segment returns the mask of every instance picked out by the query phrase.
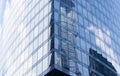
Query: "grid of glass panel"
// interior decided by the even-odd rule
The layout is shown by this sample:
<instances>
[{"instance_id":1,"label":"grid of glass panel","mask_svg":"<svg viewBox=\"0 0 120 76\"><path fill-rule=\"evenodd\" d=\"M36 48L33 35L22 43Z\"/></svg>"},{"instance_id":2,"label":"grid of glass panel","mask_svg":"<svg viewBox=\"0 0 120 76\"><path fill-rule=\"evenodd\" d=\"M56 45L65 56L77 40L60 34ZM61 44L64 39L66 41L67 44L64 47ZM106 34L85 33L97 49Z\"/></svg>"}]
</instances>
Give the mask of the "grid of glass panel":
<instances>
[{"instance_id":1,"label":"grid of glass panel","mask_svg":"<svg viewBox=\"0 0 120 76\"><path fill-rule=\"evenodd\" d=\"M119 52L120 46L120 38L119 31L120 33L120 28L119 24L120 20L119 16L120 16L119 12L120 6L119 8L120 1L118 0L114 1L116 0L54 0L54 6L55 20L55 24L56 32L55 30L56 44L57 44L55 48L57 49L56 54L56 63L58 66L62 66L65 69L70 71L70 75L73 76L78 76L80 72L81 74L81 76L89 76L89 52L90 48L94 49L95 50L105 58L113 65L116 70L116 72L114 73L120 74L120 50ZM104 64L103 61L102 64Z\"/></svg>"},{"instance_id":2,"label":"grid of glass panel","mask_svg":"<svg viewBox=\"0 0 120 76\"><path fill-rule=\"evenodd\" d=\"M50 65L51 57L51 46L54 46L55 56L55 65L62 68L66 73L71 75L72 76L91 76L89 75L90 63L89 59L90 55L89 52L91 48L95 50L105 58L113 65L115 69L117 74L120 75L120 40L120 25L119 27L120 21L120 17L119 19L120 14L119 11L120 9L119 4L120 6L120 1L118 0L11 0L6 2L6 8L4 16L3 29L2 36L2 44L1 55L0 60L2 65L0 65L0 72L1 76L40 76L38 75L43 76L44 75L44 71L46 71ZM51 24L52 16L54 21L52 25L55 28L51 30ZM110 66L104 65L104 62L100 61L99 62L111 70ZM54 33L54 42L51 38L51 32ZM52 4L53 2L53 6L52 8ZM50 44L54 43L54 45ZM98 73L98 75L102 75L100 74ZM52 11L50 10L55 9ZM54 17L53 15L54 12Z\"/></svg>"},{"instance_id":3,"label":"grid of glass panel","mask_svg":"<svg viewBox=\"0 0 120 76\"><path fill-rule=\"evenodd\" d=\"M51 40L50 33L51 27L50 23L51 19L51 8L52 4L51 0L10 0L10 3L8 0L6 3L6 7L4 19L3 30L3 47L2 45L3 57L1 58L1 62L3 62L3 66L5 67L1 67L2 71L1 69L2 73L1 76L37 76L41 74L42 76L42 72L43 72L48 69L49 64L50 66L51 55L50 50ZM7 56L4 56L5 55ZM3 61L4 60L6 61Z\"/></svg>"}]
</instances>

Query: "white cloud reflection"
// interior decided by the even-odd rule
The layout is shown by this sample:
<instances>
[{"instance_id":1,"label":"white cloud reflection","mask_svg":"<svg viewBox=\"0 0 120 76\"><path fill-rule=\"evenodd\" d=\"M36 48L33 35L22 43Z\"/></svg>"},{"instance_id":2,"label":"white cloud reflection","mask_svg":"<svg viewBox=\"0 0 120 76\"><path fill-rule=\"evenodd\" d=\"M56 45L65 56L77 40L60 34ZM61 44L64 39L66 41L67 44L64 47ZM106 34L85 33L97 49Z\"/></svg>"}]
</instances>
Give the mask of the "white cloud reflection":
<instances>
[{"instance_id":1,"label":"white cloud reflection","mask_svg":"<svg viewBox=\"0 0 120 76\"><path fill-rule=\"evenodd\" d=\"M110 31L107 28L104 27L102 29L105 29L105 31L103 32L101 29L101 28L98 28L98 27L91 25L89 27L87 27L87 29L85 30L93 32L95 35L94 37L95 37L95 42L96 42L96 44L99 48L101 48L103 52L105 52L106 54L109 55L110 57L107 57L107 60L112 63L112 64L115 68L118 74L120 74L120 67L119 64L116 63L115 61L112 61L115 60L118 61L118 58L116 57L117 55L115 54L115 51L111 47L109 47L105 44L105 41L108 45L112 45L112 41L110 37ZM107 33L105 34L105 33ZM110 57L112 57L110 58ZM111 58L113 58L111 59ZM112 60L112 59L114 59ZM106 35L107 34L107 35ZM104 56L104 55L103 55ZM106 56L105 56L106 57Z\"/></svg>"}]
</instances>

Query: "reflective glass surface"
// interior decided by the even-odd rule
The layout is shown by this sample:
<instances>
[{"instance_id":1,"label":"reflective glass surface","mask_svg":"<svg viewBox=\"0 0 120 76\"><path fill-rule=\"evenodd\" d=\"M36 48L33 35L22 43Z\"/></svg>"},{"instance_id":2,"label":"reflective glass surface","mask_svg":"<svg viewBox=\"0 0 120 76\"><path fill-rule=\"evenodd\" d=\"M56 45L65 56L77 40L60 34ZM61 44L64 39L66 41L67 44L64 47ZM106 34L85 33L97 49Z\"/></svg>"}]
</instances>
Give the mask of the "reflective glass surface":
<instances>
[{"instance_id":1,"label":"reflective glass surface","mask_svg":"<svg viewBox=\"0 0 120 76\"><path fill-rule=\"evenodd\" d=\"M0 76L37 76L41 74L42 76L42 72L43 72L48 69L49 64L50 66L51 55L50 51L51 41L51 34L50 36L51 27L50 23L51 19L52 11L51 13L52 4L51 0L9 0L11 1L6 1L6 5L4 13L3 28L2 26L3 30L2 40L1 55L2 55L0 59L1 59L1 72Z\"/></svg>"},{"instance_id":2,"label":"reflective glass surface","mask_svg":"<svg viewBox=\"0 0 120 76\"><path fill-rule=\"evenodd\" d=\"M2 32L0 32L1 37L0 38L0 55L1 53L0 60L0 76L44 76L50 69L55 68L61 71L58 73L54 72L58 74L61 72L65 73L71 76L105 76L110 74L107 73L111 71L110 75L115 75L120 76L120 39L120 17L119 19L120 13L119 14L120 6L120 0L6 0L6 2L2 27ZM101 70L108 71L103 73ZM95 51L91 53L91 49ZM105 68L97 67L101 66Z\"/></svg>"},{"instance_id":3,"label":"reflective glass surface","mask_svg":"<svg viewBox=\"0 0 120 76\"><path fill-rule=\"evenodd\" d=\"M119 75L120 73L120 54L119 50L120 40L119 30L120 28L119 23L120 25L120 20L119 16L120 16L119 12L120 6L119 7L120 1L118 0L73 0L55 0L55 5L54 9L55 17L55 24L56 32L55 30L56 40L57 44L55 45L58 47L54 47L57 49L56 54L56 63L57 65L62 67L66 70L70 72L68 73L72 76L108 76L108 74L106 73L101 72L97 70L93 69L90 68L91 65L90 64L96 65L99 63L92 63L90 60L91 56L90 51L90 49L94 49L98 54L99 55L100 54L102 58L107 60L106 63L98 58L94 57L94 58L99 60L101 62L100 65L104 65L104 67L107 67L105 71L112 71L111 75ZM110 65L114 67L114 69L111 68L107 63L112 64ZM91 74L91 70L95 73L96 74Z\"/></svg>"}]
</instances>

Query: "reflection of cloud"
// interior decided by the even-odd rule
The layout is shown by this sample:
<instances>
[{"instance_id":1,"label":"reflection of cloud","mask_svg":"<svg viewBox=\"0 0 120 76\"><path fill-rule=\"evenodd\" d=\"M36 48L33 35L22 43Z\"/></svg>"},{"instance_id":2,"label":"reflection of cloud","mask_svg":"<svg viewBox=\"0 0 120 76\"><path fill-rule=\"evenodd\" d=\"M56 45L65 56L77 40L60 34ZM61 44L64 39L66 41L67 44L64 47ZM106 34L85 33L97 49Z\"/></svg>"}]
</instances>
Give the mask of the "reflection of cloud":
<instances>
[{"instance_id":1,"label":"reflection of cloud","mask_svg":"<svg viewBox=\"0 0 120 76\"><path fill-rule=\"evenodd\" d=\"M111 41L110 34L109 30L107 30L103 32L101 29L94 26L91 26L87 28L90 32L91 31L98 37L102 40L106 42L107 44L111 45ZM107 34L107 35L106 36L106 34Z\"/></svg>"},{"instance_id":2,"label":"reflection of cloud","mask_svg":"<svg viewBox=\"0 0 120 76\"><path fill-rule=\"evenodd\" d=\"M88 30L93 32L94 33L96 38L95 37L96 41L96 45L99 45L97 46L102 48L101 49L105 51L106 50L106 46L105 48L106 45L105 42L110 45L111 45L111 42L110 33L107 29L106 32L103 32L101 29L94 26L91 26L87 28ZM106 34L107 32L107 36Z\"/></svg>"},{"instance_id":3,"label":"reflection of cloud","mask_svg":"<svg viewBox=\"0 0 120 76\"><path fill-rule=\"evenodd\" d=\"M115 63L115 61L112 60L113 59L117 61L118 61L118 58L116 57L117 55L115 54L115 51L110 47L108 45L112 45L111 43L112 43L111 38L110 38L110 31L107 28L105 28L104 27L102 29L104 28L105 30L104 32L101 30L101 28L99 28L92 25L88 27L87 28L86 30L93 32L95 35L94 37L95 37L96 45L102 49L102 51L104 51L106 54L109 55L111 58L107 57L107 59L109 62L111 62L119 74L120 73L120 66L117 63ZM107 44L109 44L107 45ZM111 59L111 58L113 58ZM104 56L104 55L103 55Z\"/></svg>"}]
</instances>

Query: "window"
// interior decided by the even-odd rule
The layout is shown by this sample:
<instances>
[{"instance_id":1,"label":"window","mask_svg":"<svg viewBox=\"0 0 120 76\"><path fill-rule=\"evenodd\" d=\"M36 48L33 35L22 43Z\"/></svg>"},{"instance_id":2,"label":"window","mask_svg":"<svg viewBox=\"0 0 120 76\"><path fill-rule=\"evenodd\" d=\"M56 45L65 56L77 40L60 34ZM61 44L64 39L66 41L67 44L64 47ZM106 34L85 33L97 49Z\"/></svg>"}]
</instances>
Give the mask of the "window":
<instances>
[{"instance_id":1,"label":"window","mask_svg":"<svg viewBox=\"0 0 120 76\"><path fill-rule=\"evenodd\" d=\"M48 56L44 59L43 60L43 71L45 71L48 67Z\"/></svg>"},{"instance_id":2,"label":"window","mask_svg":"<svg viewBox=\"0 0 120 76\"><path fill-rule=\"evenodd\" d=\"M43 71L43 66L42 61L38 64L37 69L37 74L38 72L37 76L39 76Z\"/></svg>"},{"instance_id":3,"label":"window","mask_svg":"<svg viewBox=\"0 0 120 76\"><path fill-rule=\"evenodd\" d=\"M44 46L43 44L43 56L47 54L49 50L48 47L48 41L47 44L46 42Z\"/></svg>"},{"instance_id":4,"label":"window","mask_svg":"<svg viewBox=\"0 0 120 76\"><path fill-rule=\"evenodd\" d=\"M38 51L38 60L42 58L43 54L43 51L42 46Z\"/></svg>"}]
</instances>

